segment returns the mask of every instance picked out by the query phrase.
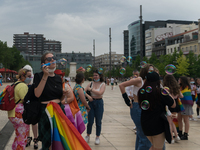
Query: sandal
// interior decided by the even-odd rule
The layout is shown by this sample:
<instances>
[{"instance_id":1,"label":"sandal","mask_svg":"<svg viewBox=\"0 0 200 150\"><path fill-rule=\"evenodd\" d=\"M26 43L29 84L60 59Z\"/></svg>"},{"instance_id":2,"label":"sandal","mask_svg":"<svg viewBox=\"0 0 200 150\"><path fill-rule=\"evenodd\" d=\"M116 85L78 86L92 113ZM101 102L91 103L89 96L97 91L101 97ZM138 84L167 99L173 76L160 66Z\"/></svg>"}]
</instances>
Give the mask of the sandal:
<instances>
[{"instance_id":1,"label":"sandal","mask_svg":"<svg viewBox=\"0 0 200 150\"><path fill-rule=\"evenodd\" d=\"M26 147L30 146L32 139L32 137L27 137L27 140Z\"/></svg>"},{"instance_id":2,"label":"sandal","mask_svg":"<svg viewBox=\"0 0 200 150\"><path fill-rule=\"evenodd\" d=\"M34 138L33 140L34 144L34 149L38 149L38 143L39 139L38 138Z\"/></svg>"}]
</instances>

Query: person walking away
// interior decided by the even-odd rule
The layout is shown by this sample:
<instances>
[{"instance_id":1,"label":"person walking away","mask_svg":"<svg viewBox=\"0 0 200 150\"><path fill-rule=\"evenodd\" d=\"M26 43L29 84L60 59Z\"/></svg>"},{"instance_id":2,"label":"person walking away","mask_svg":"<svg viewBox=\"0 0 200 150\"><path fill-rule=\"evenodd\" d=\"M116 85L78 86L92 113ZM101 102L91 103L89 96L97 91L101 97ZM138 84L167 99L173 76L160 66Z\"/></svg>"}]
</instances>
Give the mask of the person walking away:
<instances>
[{"instance_id":1,"label":"person walking away","mask_svg":"<svg viewBox=\"0 0 200 150\"><path fill-rule=\"evenodd\" d=\"M112 76L110 80L111 84L111 88L113 91L114 82L114 78Z\"/></svg>"}]
</instances>

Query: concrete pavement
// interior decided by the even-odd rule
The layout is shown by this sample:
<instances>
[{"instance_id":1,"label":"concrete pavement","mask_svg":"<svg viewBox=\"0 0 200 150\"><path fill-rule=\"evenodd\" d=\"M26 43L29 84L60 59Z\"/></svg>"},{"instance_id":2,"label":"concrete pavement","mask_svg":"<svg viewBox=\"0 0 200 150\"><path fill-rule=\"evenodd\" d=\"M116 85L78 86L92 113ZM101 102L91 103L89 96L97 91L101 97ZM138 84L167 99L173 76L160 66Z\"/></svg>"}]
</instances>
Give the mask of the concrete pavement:
<instances>
[{"instance_id":1,"label":"concrete pavement","mask_svg":"<svg viewBox=\"0 0 200 150\"><path fill-rule=\"evenodd\" d=\"M125 104L123 100L118 86L114 86L114 90L111 90L111 86L107 86L106 88L106 92L104 94L104 114L102 122L102 130L100 138L100 145L94 145L96 129L95 128L95 124L94 124L89 144L92 149L95 150L134 150L135 148L135 144L136 136L133 129L134 125L134 124L130 116L130 110ZM200 141L199 143L200 135L200 119L196 120L198 121L190 121L190 123L189 140L185 141L180 141L179 143L171 144L166 144L166 149L169 150L179 150L177 149L186 150L200 150ZM9 141L6 146L5 150L11 150L12 143L14 139L15 135L13 133ZM32 145L25 149L27 150L33 150L33 141L31 144ZM196 118L196 106L195 104L193 108L195 113L194 117ZM82 87L86 87L86 85L90 82L85 82ZM81 135L84 137L86 136L86 132L85 132ZM41 148L41 142L39 142L39 148ZM4 116L0 119L5 119L6 117ZM72 88L74 85L74 83L72 83Z\"/></svg>"}]
</instances>

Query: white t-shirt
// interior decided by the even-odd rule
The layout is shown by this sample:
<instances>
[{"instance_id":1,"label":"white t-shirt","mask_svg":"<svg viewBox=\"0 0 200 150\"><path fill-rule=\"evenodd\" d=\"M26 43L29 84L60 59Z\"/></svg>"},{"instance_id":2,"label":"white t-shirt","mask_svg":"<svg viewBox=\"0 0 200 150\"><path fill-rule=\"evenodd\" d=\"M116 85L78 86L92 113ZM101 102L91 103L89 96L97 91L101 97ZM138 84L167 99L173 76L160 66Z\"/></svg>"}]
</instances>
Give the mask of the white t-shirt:
<instances>
[{"instance_id":1,"label":"white t-shirt","mask_svg":"<svg viewBox=\"0 0 200 150\"><path fill-rule=\"evenodd\" d=\"M114 78L109 79L111 80L111 83L114 83Z\"/></svg>"}]
</instances>

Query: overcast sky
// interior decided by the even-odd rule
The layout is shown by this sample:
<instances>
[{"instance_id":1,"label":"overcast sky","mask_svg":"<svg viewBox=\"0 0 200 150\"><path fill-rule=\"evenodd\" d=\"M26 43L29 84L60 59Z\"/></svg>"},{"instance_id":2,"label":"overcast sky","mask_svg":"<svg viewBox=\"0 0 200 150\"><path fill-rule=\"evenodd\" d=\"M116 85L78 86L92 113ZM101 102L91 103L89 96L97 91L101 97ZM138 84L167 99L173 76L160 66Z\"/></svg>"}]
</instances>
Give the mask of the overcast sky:
<instances>
[{"instance_id":1,"label":"overcast sky","mask_svg":"<svg viewBox=\"0 0 200 150\"><path fill-rule=\"evenodd\" d=\"M22 34L27 31L31 34L43 34L46 39L62 41L62 52L93 52L93 39L95 39L96 56L109 52L109 27L112 31L112 50L122 55L123 51L123 30L127 30L127 28L130 23L139 19L140 5L143 7L143 21L168 20L168 19L181 20L197 21L200 17L200 0L194 0L191 1L187 0L55 0L0 0L0 40L5 42L6 40L10 48L13 44L13 34Z\"/></svg>"}]
</instances>

